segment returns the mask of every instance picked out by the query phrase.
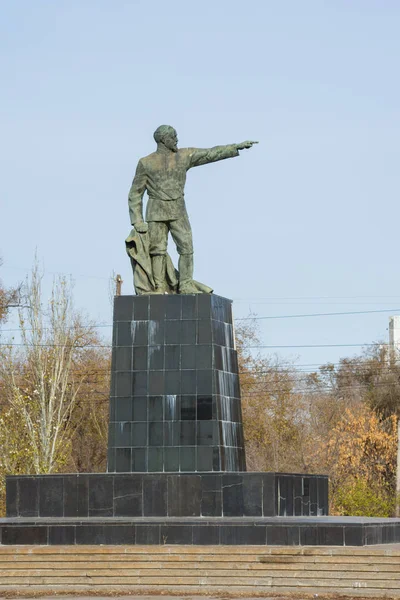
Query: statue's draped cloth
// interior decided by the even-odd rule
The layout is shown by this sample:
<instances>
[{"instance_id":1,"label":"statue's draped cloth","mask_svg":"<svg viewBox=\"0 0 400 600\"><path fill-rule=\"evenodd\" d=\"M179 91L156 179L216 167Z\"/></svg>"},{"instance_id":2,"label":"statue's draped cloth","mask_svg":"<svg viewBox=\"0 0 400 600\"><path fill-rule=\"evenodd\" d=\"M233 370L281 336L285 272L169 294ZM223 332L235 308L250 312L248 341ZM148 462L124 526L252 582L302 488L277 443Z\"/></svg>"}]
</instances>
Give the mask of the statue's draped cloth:
<instances>
[{"instance_id":1,"label":"statue's draped cloth","mask_svg":"<svg viewBox=\"0 0 400 600\"><path fill-rule=\"evenodd\" d=\"M149 250L150 248L150 239L148 233L141 234L133 229L125 240L126 250L130 258L133 272L134 284L135 291L137 295L155 293L156 288L153 276L151 258ZM178 293L178 279L179 275L173 264L171 257L167 253L165 267L165 284L170 293ZM194 281L193 283L200 293L212 293L212 289L204 284Z\"/></svg>"}]
</instances>

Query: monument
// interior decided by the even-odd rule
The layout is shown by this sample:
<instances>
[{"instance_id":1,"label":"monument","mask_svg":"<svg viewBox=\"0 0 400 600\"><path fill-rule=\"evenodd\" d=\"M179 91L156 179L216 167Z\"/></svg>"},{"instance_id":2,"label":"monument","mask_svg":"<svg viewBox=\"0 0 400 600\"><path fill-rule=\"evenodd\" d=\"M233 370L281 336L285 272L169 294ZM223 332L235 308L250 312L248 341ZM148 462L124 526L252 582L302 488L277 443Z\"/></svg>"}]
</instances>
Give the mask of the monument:
<instances>
[{"instance_id":1,"label":"monument","mask_svg":"<svg viewBox=\"0 0 400 600\"><path fill-rule=\"evenodd\" d=\"M191 229L184 202L184 188L187 169L238 155L240 150L253 147L254 141L206 149L178 149L176 132L171 126L161 126L154 133L157 151L139 161L129 196L130 216L134 229L126 240L126 247L132 263L136 295L115 296L114 308L107 473L7 476L7 518L0 520L1 544L163 544L360 545L400 541L400 522L388 519L337 518L328 516L328 478L323 475L246 472L246 465L237 356L235 346L231 300L212 294L212 288L193 279L193 249ZM169 233L176 245L180 257L177 271L166 251ZM148 195L146 220L143 219L143 197L146 190Z\"/></svg>"}]
</instances>

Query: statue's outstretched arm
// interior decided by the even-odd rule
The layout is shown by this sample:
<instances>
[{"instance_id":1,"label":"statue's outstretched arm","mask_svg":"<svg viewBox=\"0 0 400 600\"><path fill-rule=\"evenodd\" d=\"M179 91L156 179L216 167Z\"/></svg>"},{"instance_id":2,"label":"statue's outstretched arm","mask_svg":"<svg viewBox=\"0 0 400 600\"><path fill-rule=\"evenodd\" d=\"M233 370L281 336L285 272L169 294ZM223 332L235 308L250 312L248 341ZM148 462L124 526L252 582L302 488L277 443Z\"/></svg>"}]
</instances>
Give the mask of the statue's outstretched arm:
<instances>
[{"instance_id":1,"label":"statue's outstretched arm","mask_svg":"<svg viewBox=\"0 0 400 600\"><path fill-rule=\"evenodd\" d=\"M237 144L232 144L221 146L217 146L206 149L202 149L192 148L188 149L189 155L189 168L225 159L234 157L239 155L239 150L251 148L253 144L258 143L254 141L247 141Z\"/></svg>"}]
</instances>

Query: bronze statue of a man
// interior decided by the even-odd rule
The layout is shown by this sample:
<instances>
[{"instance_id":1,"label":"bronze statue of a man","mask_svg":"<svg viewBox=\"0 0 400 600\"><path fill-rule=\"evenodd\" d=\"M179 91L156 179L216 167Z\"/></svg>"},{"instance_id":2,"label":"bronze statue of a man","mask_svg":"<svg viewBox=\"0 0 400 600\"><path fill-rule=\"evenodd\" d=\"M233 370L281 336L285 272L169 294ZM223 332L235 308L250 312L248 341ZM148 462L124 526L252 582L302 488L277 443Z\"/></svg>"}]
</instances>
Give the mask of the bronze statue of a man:
<instances>
[{"instance_id":1,"label":"bronze statue of a man","mask_svg":"<svg viewBox=\"0 0 400 600\"><path fill-rule=\"evenodd\" d=\"M172 126L162 125L154 133L154 138L157 144L157 151L139 160L129 195L129 207L131 222L137 232L143 234L148 231L150 242L150 252L153 275L156 293L166 293L165 274L168 235L170 231L179 255L179 293L186 294L196 293L200 290L193 284L193 254L192 233L184 198L184 189L187 171L193 167L240 155L239 150L251 148L256 142L250 141L205 149L190 148L178 149L177 132ZM148 195L145 223L143 219L143 195L146 190Z\"/></svg>"}]
</instances>

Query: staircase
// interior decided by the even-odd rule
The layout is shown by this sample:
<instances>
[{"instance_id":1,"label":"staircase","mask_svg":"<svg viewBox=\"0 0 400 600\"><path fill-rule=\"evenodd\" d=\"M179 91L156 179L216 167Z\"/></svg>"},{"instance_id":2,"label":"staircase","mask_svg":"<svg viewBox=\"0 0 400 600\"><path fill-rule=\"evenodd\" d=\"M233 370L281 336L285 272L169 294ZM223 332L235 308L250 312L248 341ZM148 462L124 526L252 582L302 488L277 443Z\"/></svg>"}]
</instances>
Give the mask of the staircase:
<instances>
[{"instance_id":1,"label":"staircase","mask_svg":"<svg viewBox=\"0 0 400 600\"><path fill-rule=\"evenodd\" d=\"M232 595L266 595L281 592L333 593L384 596L400 596L400 545L391 545L368 547L276 547L242 546L76 546L0 546L0 591L46 591L46 594L76 591L96 594L118 592L153 594L212 594L220 592Z\"/></svg>"}]
</instances>

